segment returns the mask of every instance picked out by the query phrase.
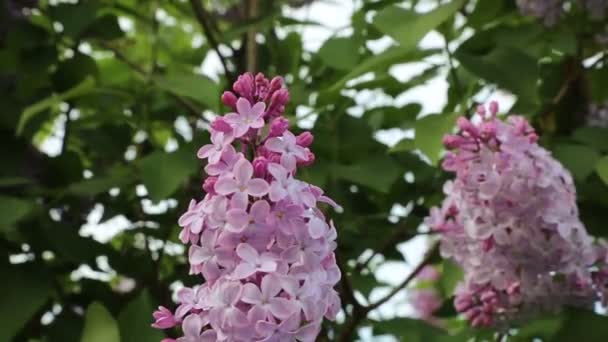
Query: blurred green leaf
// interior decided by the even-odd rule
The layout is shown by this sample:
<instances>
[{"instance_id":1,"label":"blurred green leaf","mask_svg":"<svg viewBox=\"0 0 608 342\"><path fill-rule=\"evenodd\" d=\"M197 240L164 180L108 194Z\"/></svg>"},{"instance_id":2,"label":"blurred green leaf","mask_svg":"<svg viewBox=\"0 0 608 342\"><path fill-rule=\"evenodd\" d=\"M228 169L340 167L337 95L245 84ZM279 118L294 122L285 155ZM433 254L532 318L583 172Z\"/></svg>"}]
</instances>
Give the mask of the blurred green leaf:
<instances>
[{"instance_id":1,"label":"blurred green leaf","mask_svg":"<svg viewBox=\"0 0 608 342\"><path fill-rule=\"evenodd\" d=\"M588 145L590 147L597 149L601 151L608 151L608 128L594 127L590 127L587 126L576 129L571 137L578 142Z\"/></svg>"},{"instance_id":2,"label":"blurred green leaf","mask_svg":"<svg viewBox=\"0 0 608 342\"><path fill-rule=\"evenodd\" d=\"M0 232L5 231L9 227L20 220L30 212L35 207L33 202L15 198L3 196L0 196Z\"/></svg>"},{"instance_id":3,"label":"blurred green leaf","mask_svg":"<svg viewBox=\"0 0 608 342\"><path fill-rule=\"evenodd\" d=\"M149 193L150 197L153 201L159 201L168 197L179 187L179 185L185 183L190 176L199 171L200 167L195 155L190 149L181 149L173 153L155 152L140 161L141 176L144 184Z\"/></svg>"},{"instance_id":4,"label":"blurred green leaf","mask_svg":"<svg viewBox=\"0 0 608 342\"><path fill-rule=\"evenodd\" d=\"M218 85L210 79L202 75L181 73L171 73L164 76L157 76L155 80L158 87L166 91L193 99L215 110L219 104L219 97L220 91Z\"/></svg>"},{"instance_id":5,"label":"blurred green leaf","mask_svg":"<svg viewBox=\"0 0 608 342\"><path fill-rule=\"evenodd\" d=\"M351 181L355 183L369 187L377 191L387 193L390 189L392 185L402 173L396 163L390 158L386 156L378 156L362 161L364 162L352 165L335 165L334 172L335 177Z\"/></svg>"},{"instance_id":6,"label":"blurred green leaf","mask_svg":"<svg viewBox=\"0 0 608 342\"><path fill-rule=\"evenodd\" d=\"M17 135L21 135L27 123L34 118L34 116L46 109L65 101L85 94L93 90L95 85L94 78L88 76L84 81L70 89L60 94L54 94L47 98L29 106L24 110L20 118L16 131Z\"/></svg>"},{"instance_id":7,"label":"blurred green leaf","mask_svg":"<svg viewBox=\"0 0 608 342\"><path fill-rule=\"evenodd\" d=\"M118 326L111 314L100 302L94 302L89 305L85 314L85 323L81 342L121 342Z\"/></svg>"},{"instance_id":8,"label":"blurred green leaf","mask_svg":"<svg viewBox=\"0 0 608 342\"><path fill-rule=\"evenodd\" d=\"M379 30L397 40L402 48L407 49L412 49L429 32L437 27L457 12L464 4L466 0L453 0L448 3L440 6L430 12L422 14L414 11L406 10L397 6L390 6L383 9L377 13L372 22Z\"/></svg>"},{"instance_id":9,"label":"blurred green leaf","mask_svg":"<svg viewBox=\"0 0 608 342\"><path fill-rule=\"evenodd\" d=\"M452 296L456 287L459 282L463 280L464 274L462 268L449 259L445 259L442 264L443 266L440 281L439 279L439 284L443 292L445 297Z\"/></svg>"},{"instance_id":10,"label":"blurred green leaf","mask_svg":"<svg viewBox=\"0 0 608 342\"><path fill-rule=\"evenodd\" d=\"M359 60L359 55L358 51L360 45L351 37L341 37L337 38L330 38L322 45L318 52L319 57L322 59L324 63L333 68L343 70L348 70L356 66Z\"/></svg>"},{"instance_id":11,"label":"blurred green leaf","mask_svg":"<svg viewBox=\"0 0 608 342\"><path fill-rule=\"evenodd\" d=\"M601 179L603 180L606 185L608 185L608 156L605 156L599 160L596 165L596 170Z\"/></svg>"},{"instance_id":12,"label":"blurred green leaf","mask_svg":"<svg viewBox=\"0 0 608 342\"><path fill-rule=\"evenodd\" d=\"M554 338L551 339L550 342L570 342L580 340L586 342L605 342L606 338L608 335L608 317L596 314L590 310L576 310L572 309L567 312L567 316L558 332L554 334Z\"/></svg>"},{"instance_id":13,"label":"blurred green leaf","mask_svg":"<svg viewBox=\"0 0 608 342\"><path fill-rule=\"evenodd\" d=\"M144 289L140 294L127 305L119 315L118 320L122 342L157 341L159 341L165 337L159 330L151 327L150 325L152 321L152 313L155 309L153 302L147 290Z\"/></svg>"},{"instance_id":14,"label":"blurred green leaf","mask_svg":"<svg viewBox=\"0 0 608 342\"><path fill-rule=\"evenodd\" d=\"M111 168L107 175L96 176L92 178L76 183L71 184L67 189L68 192L78 195L95 195L115 187L121 188L123 186L129 183L133 178L132 170L121 166Z\"/></svg>"},{"instance_id":15,"label":"blurred green leaf","mask_svg":"<svg viewBox=\"0 0 608 342\"><path fill-rule=\"evenodd\" d=\"M590 147L584 145L568 144L560 144L555 147L554 152L556 158L563 163L564 166L572 172L574 178L579 181L584 181L593 171L596 166L596 164L600 158L600 155L598 151Z\"/></svg>"},{"instance_id":16,"label":"blurred green leaf","mask_svg":"<svg viewBox=\"0 0 608 342\"><path fill-rule=\"evenodd\" d=\"M458 114L454 112L454 114L430 115L423 117L416 122L416 129L414 142L416 147L428 157L433 165L436 165L439 160L441 151L443 147L442 142L443 136L448 133L451 132L454 127Z\"/></svg>"},{"instance_id":17,"label":"blurred green leaf","mask_svg":"<svg viewBox=\"0 0 608 342\"><path fill-rule=\"evenodd\" d=\"M24 267L12 265L12 266L5 265L3 261L0 264L0 277L2 280L0 283L0 318L1 322L0 335L0 341L11 341L14 336L32 317L46 302L50 294L50 286L49 279L46 279L39 270L36 271L30 268L26 270Z\"/></svg>"},{"instance_id":18,"label":"blurred green leaf","mask_svg":"<svg viewBox=\"0 0 608 342\"><path fill-rule=\"evenodd\" d=\"M497 46L481 54L476 52L467 50L465 42L462 47L457 50L454 55L467 70L484 79L514 93L521 100L528 104L536 104L538 100L536 88L537 82L539 75L539 70L535 59L516 48L504 46Z\"/></svg>"},{"instance_id":19,"label":"blurred green leaf","mask_svg":"<svg viewBox=\"0 0 608 342\"><path fill-rule=\"evenodd\" d=\"M514 341L525 342L534 341L535 339L539 339L543 341L550 341L556 335L562 324L564 318L557 316L548 317L535 319L530 322L526 322L521 328L517 329L516 335L511 338Z\"/></svg>"},{"instance_id":20,"label":"blurred green leaf","mask_svg":"<svg viewBox=\"0 0 608 342\"><path fill-rule=\"evenodd\" d=\"M389 153L393 153L404 152L410 151L416 148L416 146L414 140L410 138L404 138L401 140L394 146L389 149Z\"/></svg>"},{"instance_id":21,"label":"blurred green leaf","mask_svg":"<svg viewBox=\"0 0 608 342\"><path fill-rule=\"evenodd\" d=\"M362 75L367 72L381 70L389 68L393 64L410 62L422 59L438 52L440 50L422 50L411 48L405 48L398 46L400 47L391 47L384 51L378 54L363 60L346 75L330 87L328 91L336 92L342 88L348 81Z\"/></svg>"}]
</instances>

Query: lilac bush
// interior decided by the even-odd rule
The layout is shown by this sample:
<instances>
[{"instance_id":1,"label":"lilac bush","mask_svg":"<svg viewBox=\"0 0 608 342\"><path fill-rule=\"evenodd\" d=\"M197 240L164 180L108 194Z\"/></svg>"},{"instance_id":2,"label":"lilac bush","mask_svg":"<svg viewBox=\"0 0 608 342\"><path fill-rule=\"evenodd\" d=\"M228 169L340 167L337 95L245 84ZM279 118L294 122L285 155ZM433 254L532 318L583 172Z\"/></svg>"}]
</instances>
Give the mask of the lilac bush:
<instances>
[{"instance_id":1,"label":"lilac bush","mask_svg":"<svg viewBox=\"0 0 608 342\"><path fill-rule=\"evenodd\" d=\"M470 120L463 117L458 120L458 134L445 136L444 143L449 151L442 165L445 170L456 174L456 178L444 184L445 200L440 207L432 209L427 224L441 236L441 255L457 262L464 269L465 279L455 290L455 307L475 326L504 326L511 321L523 321L538 313L555 311L567 305L591 308L599 300L604 300L608 274L604 265L607 260L606 248L597 246L579 219L575 190L570 173L543 148L538 145L536 132L523 117L510 116L503 122L496 117L499 106L493 102L488 109L480 107L476 116Z\"/></svg>"},{"instance_id":2,"label":"lilac bush","mask_svg":"<svg viewBox=\"0 0 608 342\"><path fill-rule=\"evenodd\" d=\"M573 1L561 0L517 0L517 4L522 14L542 19L545 25L550 26L554 26L564 14L566 9L574 5L581 7L592 20L600 20L604 18L608 7L608 0L577 0Z\"/></svg>"},{"instance_id":3,"label":"lilac bush","mask_svg":"<svg viewBox=\"0 0 608 342\"><path fill-rule=\"evenodd\" d=\"M178 341L314 341L319 332L323 318L334 319L340 307L340 299L334 288L341 275L335 261L336 229L316 205L321 202L338 207L320 188L295 178L298 168L313 163L314 155L309 148L314 138L308 131L297 136L288 130L289 122L283 115L289 96L281 78L276 77L269 81L261 74L254 76L248 72L238 78L233 87L234 92L225 92L221 100L235 111L218 118L211 125L211 143L200 148L197 156L208 161L205 170L208 176L202 185L207 195L200 201L192 200L186 212L179 219L181 242L189 244L190 274L203 276L204 283L192 288L183 288L177 294L179 305L174 313L162 306L154 314L154 328L165 329L180 325L184 334Z\"/></svg>"}]
</instances>

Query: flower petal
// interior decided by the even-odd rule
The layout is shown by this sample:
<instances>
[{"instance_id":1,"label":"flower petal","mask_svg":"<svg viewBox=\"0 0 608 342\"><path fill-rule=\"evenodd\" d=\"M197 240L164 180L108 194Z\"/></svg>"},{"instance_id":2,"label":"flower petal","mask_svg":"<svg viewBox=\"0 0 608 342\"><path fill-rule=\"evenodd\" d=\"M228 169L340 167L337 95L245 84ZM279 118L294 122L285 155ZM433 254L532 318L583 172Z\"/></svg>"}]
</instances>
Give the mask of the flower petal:
<instances>
[{"instance_id":1,"label":"flower petal","mask_svg":"<svg viewBox=\"0 0 608 342\"><path fill-rule=\"evenodd\" d=\"M259 178L254 178L256 179L251 179L247 184L247 191L250 195L255 197L259 197L263 196L268 193L269 188L269 184L264 180Z\"/></svg>"},{"instance_id":2,"label":"flower petal","mask_svg":"<svg viewBox=\"0 0 608 342\"><path fill-rule=\"evenodd\" d=\"M223 195L228 195L233 193L238 190L237 186L237 182L233 179L229 177L222 177L217 180L217 181L214 186L214 189L218 194Z\"/></svg>"}]
</instances>

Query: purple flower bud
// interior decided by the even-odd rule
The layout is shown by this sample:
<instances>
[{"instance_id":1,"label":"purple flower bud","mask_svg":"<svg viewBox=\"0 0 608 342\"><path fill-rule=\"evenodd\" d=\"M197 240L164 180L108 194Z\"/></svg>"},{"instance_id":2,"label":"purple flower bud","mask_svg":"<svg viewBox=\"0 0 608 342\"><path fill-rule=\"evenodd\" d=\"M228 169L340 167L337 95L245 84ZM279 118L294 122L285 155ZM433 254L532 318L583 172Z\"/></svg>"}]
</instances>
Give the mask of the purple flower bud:
<instances>
[{"instance_id":1,"label":"purple flower bud","mask_svg":"<svg viewBox=\"0 0 608 342\"><path fill-rule=\"evenodd\" d=\"M221 132L228 133L232 132L232 127L222 118L216 118L211 124L211 129Z\"/></svg>"},{"instance_id":2,"label":"purple flower bud","mask_svg":"<svg viewBox=\"0 0 608 342\"><path fill-rule=\"evenodd\" d=\"M297 136L296 139L296 143L301 146L304 147L309 147L313 144L314 138L313 134L308 131L305 131Z\"/></svg>"},{"instance_id":3,"label":"purple flower bud","mask_svg":"<svg viewBox=\"0 0 608 342\"><path fill-rule=\"evenodd\" d=\"M269 131L269 137L275 137L282 136L284 132L288 129L289 125L289 120L283 117L278 117L272 120Z\"/></svg>"},{"instance_id":4,"label":"purple flower bud","mask_svg":"<svg viewBox=\"0 0 608 342\"><path fill-rule=\"evenodd\" d=\"M234 110L236 110L236 103L238 99L236 95L233 92L229 91L225 91L222 96L221 99L224 104Z\"/></svg>"},{"instance_id":5,"label":"purple flower bud","mask_svg":"<svg viewBox=\"0 0 608 342\"><path fill-rule=\"evenodd\" d=\"M254 172L254 176L258 178L265 178L267 174L267 172L268 160L264 157L258 157L254 159L252 163Z\"/></svg>"},{"instance_id":6,"label":"purple flower bud","mask_svg":"<svg viewBox=\"0 0 608 342\"><path fill-rule=\"evenodd\" d=\"M204 182L202 187L205 192L211 195L216 195L216 193L214 189L216 183L218 179L218 177L208 177Z\"/></svg>"}]
</instances>

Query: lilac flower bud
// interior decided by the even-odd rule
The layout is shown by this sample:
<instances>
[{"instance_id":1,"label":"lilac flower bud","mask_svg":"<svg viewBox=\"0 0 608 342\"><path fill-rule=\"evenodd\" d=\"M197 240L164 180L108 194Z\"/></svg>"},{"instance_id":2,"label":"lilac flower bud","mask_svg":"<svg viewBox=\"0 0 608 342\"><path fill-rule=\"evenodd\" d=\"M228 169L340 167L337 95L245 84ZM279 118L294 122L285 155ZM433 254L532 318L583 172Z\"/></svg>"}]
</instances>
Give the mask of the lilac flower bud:
<instances>
[{"instance_id":1,"label":"lilac flower bud","mask_svg":"<svg viewBox=\"0 0 608 342\"><path fill-rule=\"evenodd\" d=\"M216 177L210 177L206 179L205 180L202 187L205 192L211 195L216 195L214 188L215 184L216 183L218 178Z\"/></svg>"},{"instance_id":2,"label":"lilac flower bud","mask_svg":"<svg viewBox=\"0 0 608 342\"><path fill-rule=\"evenodd\" d=\"M307 131L302 133L296 137L296 143L301 146L304 147L309 147L313 144L314 138L313 134Z\"/></svg>"},{"instance_id":3,"label":"lilac flower bud","mask_svg":"<svg viewBox=\"0 0 608 342\"><path fill-rule=\"evenodd\" d=\"M224 119L220 118L216 118L211 124L211 129L221 132L226 133L231 133L232 129L232 128Z\"/></svg>"},{"instance_id":4,"label":"lilac flower bud","mask_svg":"<svg viewBox=\"0 0 608 342\"><path fill-rule=\"evenodd\" d=\"M265 178L267 174L267 172L268 160L264 157L258 157L254 159L253 164L252 162L254 172L254 176L260 178Z\"/></svg>"},{"instance_id":5,"label":"lilac flower bud","mask_svg":"<svg viewBox=\"0 0 608 342\"><path fill-rule=\"evenodd\" d=\"M236 106L237 98L235 94L230 91L225 91L222 96L221 99L224 104L234 110L236 110Z\"/></svg>"},{"instance_id":6,"label":"lilac flower bud","mask_svg":"<svg viewBox=\"0 0 608 342\"><path fill-rule=\"evenodd\" d=\"M269 136L267 137L277 137L282 136L285 131L289 128L289 120L283 117L276 117L271 123L269 131Z\"/></svg>"}]
</instances>

